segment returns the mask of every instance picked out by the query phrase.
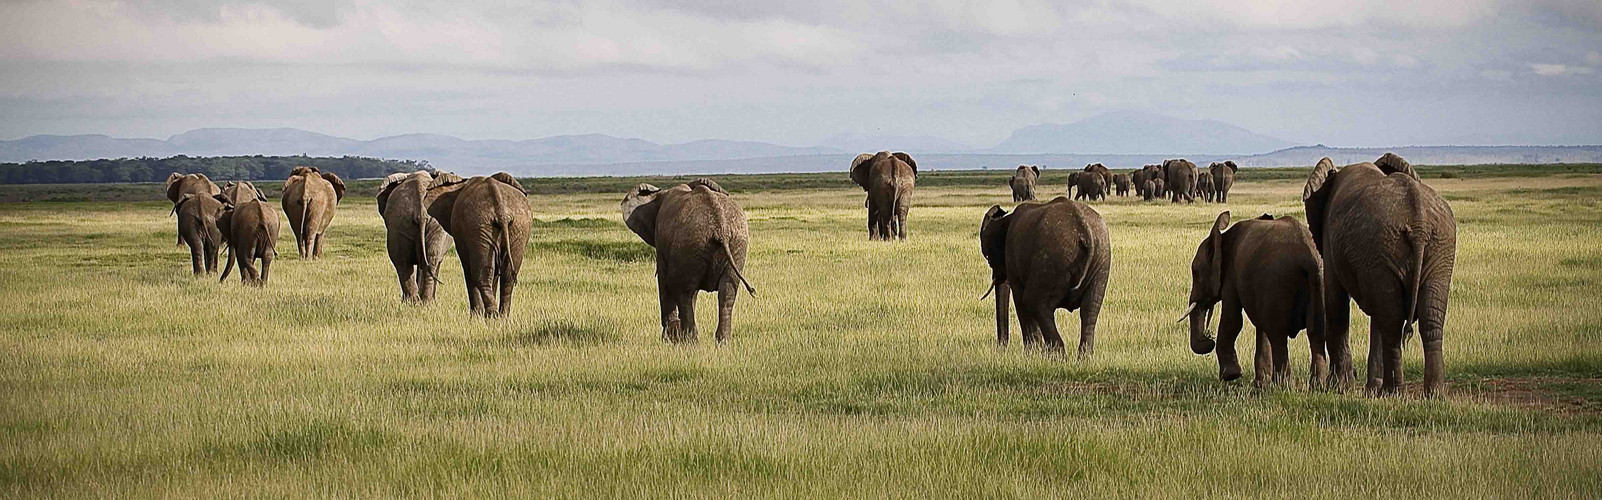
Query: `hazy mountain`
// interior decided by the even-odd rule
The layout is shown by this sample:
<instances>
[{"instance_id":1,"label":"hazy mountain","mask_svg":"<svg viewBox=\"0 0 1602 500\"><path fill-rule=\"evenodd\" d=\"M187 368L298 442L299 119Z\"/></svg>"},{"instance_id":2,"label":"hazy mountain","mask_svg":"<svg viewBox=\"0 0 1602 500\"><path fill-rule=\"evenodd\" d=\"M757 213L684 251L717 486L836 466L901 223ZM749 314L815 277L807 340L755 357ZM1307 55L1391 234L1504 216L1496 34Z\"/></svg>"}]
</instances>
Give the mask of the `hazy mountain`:
<instances>
[{"instance_id":1,"label":"hazy mountain","mask_svg":"<svg viewBox=\"0 0 1602 500\"><path fill-rule=\"evenodd\" d=\"M1602 146L1409 146L1374 148L1336 148L1320 145L1289 148L1262 154L1232 157L1242 167L1308 167L1317 163L1321 158L1328 157L1338 166L1373 161L1387 152L1393 152L1405 158L1409 163L1421 165L1502 164L1569 163L1602 163Z\"/></svg>"},{"instance_id":2,"label":"hazy mountain","mask_svg":"<svg viewBox=\"0 0 1602 500\"><path fill-rule=\"evenodd\" d=\"M1276 150L1294 145L1289 142L1260 134L1217 120L1187 120L1143 112L1122 111L1107 113L1068 124L1041 124L1018 129L1007 139L989 150L996 153L1122 154L1246 154Z\"/></svg>"},{"instance_id":3,"label":"hazy mountain","mask_svg":"<svg viewBox=\"0 0 1602 500\"><path fill-rule=\"evenodd\" d=\"M970 146L939 137L923 135L876 135L849 133L842 133L828 138L819 143L818 147L825 147L855 154L885 150L930 153L954 153L970 151L976 149Z\"/></svg>"}]
</instances>

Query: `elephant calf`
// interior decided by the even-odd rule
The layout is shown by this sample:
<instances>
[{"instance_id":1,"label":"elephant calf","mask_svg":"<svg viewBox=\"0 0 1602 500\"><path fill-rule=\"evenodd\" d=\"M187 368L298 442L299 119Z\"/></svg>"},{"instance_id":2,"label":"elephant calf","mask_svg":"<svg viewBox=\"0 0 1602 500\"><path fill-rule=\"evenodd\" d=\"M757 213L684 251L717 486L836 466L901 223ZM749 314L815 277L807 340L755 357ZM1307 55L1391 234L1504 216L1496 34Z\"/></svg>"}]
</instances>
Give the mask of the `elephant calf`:
<instances>
[{"instance_id":1,"label":"elephant calf","mask_svg":"<svg viewBox=\"0 0 1602 500\"><path fill-rule=\"evenodd\" d=\"M210 274L216 272L218 252L226 242L218 226L218 221L228 207L224 200L217 195L199 195L192 193L184 193L172 209L172 214L176 215L177 223L178 244L189 246L192 262L192 271L194 275Z\"/></svg>"},{"instance_id":2,"label":"elephant calf","mask_svg":"<svg viewBox=\"0 0 1602 500\"><path fill-rule=\"evenodd\" d=\"M1152 201L1155 197L1158 190L1157 185L1155 180L1148 180L1141 186L1141 194L1143 201Z\"/></svg>"},{"instance_id":3,"label":"elephant calf","mask_svg":"<svg viewBox=\"0 0 1602 500\"><path fill-rule=\"evenodd\" d=\"M488 177L461 178L451 173L439 173L433 180L427 192L428 214L439 223L442 229L453 237L462 266L471 309L474 314L492 317L504 316L510 312L513 293L532 228L532 210L523 187L509 174L501 172Z\"/></svg>"},{"instance_id":4,"label":"elephant calf","mask_svg":"<svg viewBox=\"0 0 1602 500\"><path fill-rule=\"evenodd\" d=\"M1204 202L1214 202L1214 185L1212 176L1209 171L1203 170L1198 172L1196 191L1198 195L1202 198Z\"/></svg>"},{"instance_id":5,"label":"elephant calf","mask_svg":"<svg viewBox=\"0 0 1602 500\"><path fill-rule=\"evenodd\" d=\"M695 300L699 291L718 292L719 313L716 340L721 345L726 344L731 337L733 307L741 284L754 296L754 290L743 276L749 236L747 222L743 211L717 183L709 179L698 179L666 190L644 183L626 195L621 204L623 218L628 228L656 250L656 268L663 340L696 342Z\"/></svg>"},{"instance_id":6,"label":"elephant calf","mask_svg":"<svg viewBox=\"0 0 1602 500\"><path fill-rule=\"evenodd\" d=\"M1081 335L1078 350L1079 358L1092 356L1096 324L1106 290L1111 265L1109 233L1100 215L1088 205L1061 196L1045 203L1019 205L1011 215L998 206L992 206L985 215L980 228L981 251L992 270L992 288L996 294L997 343L1004 347L1008 341L1008 299L1013 292L1025 347L1044 342L1046 350L1061 351L1064 347L1054 315L1056 309L1079 310Z\"/></svg>"},{"instance_id":7,"label":"elephant calf","mask_svg":"<svg viewBox=\"0 0 1602 500\"><path fill-rule=\"evenodd\" d=\"M396 270L402 293L403 301L428 303L434 300L439 267L453 241L438 222L427 214L426 200L428 188L436 178L433 171L417 171L410 173L398 173L388 176L380 186L376 205L386 227L386 245L389 257Z\"/></svg>"},{"instance_id":8,"label":"elephant calf","mask_svg":"<svg viewBox=\"0 0 1602 500\"><path fill-rule=\"evenodd\" d=\"M276 242L279 236L279 214L269 205L254 198L238 205L230 204L219 218L218 227L229 246L228 261L219 282L225 281L235 263L239 266L242 283L260 286L267 284L271 265L276 256ZM253 264L258 258L261 262L261 270L257 270ZM227 199L220 193L217 197L220 202Z\"/></svg>"},{"instance_id":9,"label":"elephant calf","mask_svg":"<svg viewBox=\"0 0 1602 500\"><path fill-rule=\"evenodd\" d=\"M1036 199L1036 182L1040 174L1040 168L1037 166L1026 166L1020 165L1009 182L1012 192L1014 202L1030 201Z\"/></svg>"},{"instance_id":10,"label":"elephant calf","mask_svg":"<svg viewBox=\"0 0 1602 500\"><path fill-rule=\"evenodd\" d=\"M1274 384L1285 385L1290 375L1287 341L1303 329L1309 330L1312 386L1317 387L1327 375L1328 366L1323 335L1324 308L1322 263L1308 227L1288 216L1276 220L1268 214L1230 226L1230 212L1225 211L1218 216L1210 233L1200 244L1191 264L1192 285L1188 307L1180 321L1190 320L1190 347L1197 355L1213 352L1215 341L1206 337L1205 331L1215 305L1222 304L1217 347L1220 379L1230 381L1241 377L1241 368L1236 357L1235 342L1243 326L1242 310L1256 328L1256 340L1254 385L1264 387L1271 377Z\"/></svg>"}]
</instances>

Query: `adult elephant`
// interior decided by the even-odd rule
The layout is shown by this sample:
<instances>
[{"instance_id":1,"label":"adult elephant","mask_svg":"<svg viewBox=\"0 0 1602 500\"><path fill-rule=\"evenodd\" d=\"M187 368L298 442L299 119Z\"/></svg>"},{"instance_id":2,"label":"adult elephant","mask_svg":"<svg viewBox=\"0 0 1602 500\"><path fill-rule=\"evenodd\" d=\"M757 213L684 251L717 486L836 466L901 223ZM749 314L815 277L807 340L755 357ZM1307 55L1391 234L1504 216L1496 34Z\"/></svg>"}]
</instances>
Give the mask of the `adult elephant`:
<instances>
[{"instance_id":1,"label":"adult elephant","mask_svg":"<svg viewBox=\"0 0 1602 500\"><path fill-rule=\"evenodd\" d=\"M1271 382L1280 386L1288 383L1290 371L1287 341L1305 329L1309 331L1311 385L1316 386L1324 381L1328 368L1322 332L1324 311L1322 263L1307 226L1288 216L1277 219L1268 214L1230 226L1230 213L1226 210L1217 217L1210 233L1200 244L1191 264L1192 285L1189 296L1189 306L1179 321L1190 320L1190 349L1197 354L1207 354L1217 347L1220 378L1225 381L1237 379L1242 374L1234 344L1244 324L1242 313L1253 323L1256 333L1254 386L1262 387ZM1222 306L1217 341L1207 338L1205 332L1215 306Z\"/></svg>"},{"instance_id":2,"label":"adult elephant","mask_svg":"<svg viewBox=\"0 0 1602 500\"><path fill-rule=\"evenodd\" d=\"M719 345L726 345L731 338L733 308L741 283L754 296L754 290L743 276L749 237L747 222L743 211L715 181L702 178L664 190L644 183L626 195L621 204L622 215L627 227L656 250L656 268L663 340L671 342L696 342L698 337L694 309L698 291L718 292L718 322L715 337Z\"/></svg>"},{"instance_id":3,"label":"adult elephant","mask_svg":"<svg viewBox=\"0 0 1602 500\"><path fill-rule=\"evenodd\" d=\"M176 205L187 194L209 197L221 193L220 189L204 174L181 174L173 171L166 181L166 188L167 198Z\"/></svg>"},{"instance_id":4,"label":"adult elephant","mask_svg":"<svg viewBox=\"0 0 1602 500\"><path fill-rule=\"evenodd\" d=\"M1146 182L1148 180L1146 169L1137 169L1130 174L1132 184L1137 193L1137 195L1144 196L1143 190Z\"/></svg>"},{"instance_id":5,"label":"adult elephant","mask_svg":"<svg viewBox=\"0 0 1602 500\"><path fill-rule=\"evenodd\" d=\"M532 226L532 211L525 190L510 174L501 172L488 177L462 178L450 173L439 173L433 180L427 192L427 214L437 221L445 232L453 237L462 266L471 309L474 314L492 317L504 316L510 312L513 294Z\"/></svg>"},{"instance_id":6,"label":"adult elephant","mask_svg":"<svg viewBox=\"0 0 1602 500\"><path fill-rule=\"evenodd\" d=\"M1080 175L1074 178L1077 182L1077 189L1078 193L1074 199L1087 199L1093 201L1099 199L1105 199L1108 187L1104 178L1098 174L1093 172L1080 172Z\"/></svg>"},{"instance_id":7,"label":"adult elephant","mask_svg":"<svg viewBox=\"0 0 1602 500\"><path fill-rule=\"evenodd\" d=\"M187 245L190 251L193 275L198 275L215 273L219 251L226 242L217 222L229 205L221 195L202 195L194 193L184 193L172 209L172 214L176 215L178 241L180 245Z\"/></svg>"},{"instance_id":8,"label":"adult elephant","mask_svg":"<svg viewBox=\"0 0 1602 500\"><path fill-rule=\"evenodd\" d=\"M343 181L334 173L321 173L319 168L302 166L293 169L283 188L281 203L297 242L297 251L300 258L320 258L323 253L324 235L334 216L338 201L342 199L345 189Z\"/></svg>"},{"instance_id":9,"label":"adult elephant","mask_svg":"<svg viewBox=\"0 0 1602 500\"><path fill-rule=\"evenodd\" d=\"M991 207L985 215L980 228L981 251L992 270L992 287L996 294L997 343L1004 347L1008 342L1008 299L1015 303L1025 347L1041 343L1050 351L1060 351L1065 347L1055 321L1055 310L1060 308L1080 312L1079 358L1093 355L1096 324L1108 283L1111 255L1108 230L1100 215L1088 205L1059 197L1045 203L1021 204L1010 214L998 206Z\"/></svg>"},{"instance_id":10,"label":"adult elephant","mask_svg":"<svg viewBox=\"0 0 1602 500\"><path fill-rule=\"evenodd\" d=\"M1372 163L1359 163L1336 169L1328 157L1320 161L1309 176L1303 196L1311 233L1324 261L1328 349L1333 365L1334 384L1339 388L1347 388L1354 377L1348 345L1349 301L1353 300L1371 318L1367 389L1372 394L1393 394L1403 385L1401 346L1417 322L1423 346L1425 365L1424 394L1433 395L1444 389L1442 342L1456 249L1456 221L1450 205L1417 177L1411 166L1399 156L1388 153Z\"/></svg>"},{"instance_id":11,"label":"adult elephant","mask_svg":"<svg viewBox=\"0 0 1602 500\"><path fill-rule=\"evenodd\" d=\"M249 200L268 201L268 198L249 181L228 181L221 190L221 194L232 204L237 205Z\"/></svg>"},{"instance_id":12,"label":"adult elephant","mask_svg":"<svg viewBox=\"0 0 1602 500\"><path fill-rule=\"evenodd\" d=\"M1227 203L1229 192L1233 184L1238 167L1233 161L1227 161L1223 162L1215 162L1210 165L1209 170L1213 178L1214 200L1220 203Z\"/></svg>"},{"instance_id":13,"label":"adult elephant","mask_svg":"<svg viewBox=\"0 0 1602 500\"><path fill-rule=\"evenodd\" d=\"M1113 180L1116 190L1116 194L1119 196L1125 197L1129 196L1132 184L1130 177L1130 174L1124 173L1114 174Z\"/></svg>"},{"instance_id":14,"label":"adult elephant","mask_svg":"<svg viewBox=\"0 0 1602 500\"><path fill-rule=\"evenodd\" d=\"M1155 198L1157 190L1157 183L1159 180L1152 179L1154 180L1148 180L1142 185L1141 192L1143 201L1151 201Z\"/></svg>"},{"instance_id":15,"label":"adult elephant","mask_svg":"<svg viewBox=\"0 0 1602 500\"><path fill-rule=\"evenodd\" d=\"M1088 164L1084 169L1085 172L1094 174L1100 178L1102 189L1104 194L1112 191L1114 180L1114 176L1110 170L1102 164L1098 163Z\"/></svg>"},{"instance_id":16,"label":"adult elephant","mask_svg":"<svg viewBox=\"0 0 1602 500\"><path fill-rule=\"evenodd\" d=\"M1166 197L1167 192L1163 189L1166 177L1162 165L1149 164L1144 166L1142 170L1145 174L1145 179L1156 181L1157 191L1153 192L1155 197Z\"/></svg>"},{"instance_id":17,"label":"adult elephant","mask_svg":"<svg viewBox=\"0 0 1602 500\"><path fill-rule=\"evenodd\" d=\"M384 221L386 232L386 246L389 258L396 271L401 288L403 301L427 303L434 300L439 267L453 241L438 221L428 215L426 203L428 189L437 176L434 171L416 171L411 173L395 173L387 177L380 186L377 196L377 209Z\"/></svg>"},{"instance_id":18,"label":"adult elephant","mask_svg":"<svg viewBox=\"0 0 1602 500\"><path fill-rule=\"evenodd\" d=\"M1214 202L1214 192L1213 179L1210 171L1204 170L1199 170L1197 178L1197 184L1194 192L1206 202Z\"/></svg>"},{"instance_id":19,"label":"adult elephant","mask_svg":"<svg viewBox=\"0 0 1602 500\"><path fill-rule=\"evenodd\" d=\"M1066 196L1072 199L1077 199L1080 197L1075 195L1074 190L1079 184L1079 179L1084 175L1082 171L1069 172Z\"/></svg>"},{"instance_id":20,"label":"adult elephant","mask_svg":"<svg viewBox=\"0 0 1602 500\"><path fill-rule=\"evenodd\" d=\"M266 284L269 278L271 265L276 257L276 244L279 234L280 225L277 212L264 202L252 199L237 205L230 204L219 218L217 225L228 245L228 260L219 282L225 281L237 261L242 282L247 285L261 286ZM259 270L254 266L257 259L262 264ZM215 195L219 201L226 201L221 195Z\"/></svg>"},{"instance_id":21,"label":"adult elephant","mask_svg":"<svg viewBox=\"0 0 1602 500\"><path fill-rule=\"evenodd\" d=\"M1014 202L1030 201L1036 199L1036 183L1040 173L1040 168L1037 166L1030 166L1020 165L1016 170L1009 182L1012 192Z\"/></svg>"},{"instance_id":22,"label":"adult elephant","mask_svg":"<svg viewBox=\"0 0 1602 500\"><path fill-rule=\"evenodd\" d=\"M916 162L907 153L882 151L876 154L861 154L851 163L851 180L867 192L868 228L872 240L907 239L906 220L911 203L917 171Z\"/></svg>"},{"instance_id":23,"label":"adult elephant","mask_svg":"<svg viewBox=\"0 0 1602 500\"><path fill-rule=\"evenodd\" d=\"M1182 200L1188 203L1193 203L1195 198L1195 190L1197 183L1198 169L1195 164L1184 159L1170 159L1164 161L1162 169L1165 174L1165 185L1171 203L1177 203Z\"/></svg>"}]
</instances>

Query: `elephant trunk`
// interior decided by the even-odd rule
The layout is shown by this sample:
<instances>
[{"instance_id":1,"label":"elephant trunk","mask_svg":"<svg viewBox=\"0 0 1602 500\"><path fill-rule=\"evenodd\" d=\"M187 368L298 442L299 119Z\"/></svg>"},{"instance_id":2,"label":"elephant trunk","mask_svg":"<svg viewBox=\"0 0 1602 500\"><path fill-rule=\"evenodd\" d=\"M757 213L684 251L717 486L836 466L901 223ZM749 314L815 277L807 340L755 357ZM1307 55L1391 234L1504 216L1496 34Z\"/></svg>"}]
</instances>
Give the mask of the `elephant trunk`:
<instances>
[{"instance_id":1,"label":"elephant trunk","mask_svg":"<svg viewBox=\"0 0 1602 500\"><path fill-rule=\"evenodd\" d=\"M997 337L998 346L1006 346L1008 342L1009 332L1009 315L1010 287L1006 281L996 281L993 286L995 287Z\"/></svg>"},{"instance_id":2,"label":"elephant trunk","mask_svg":"<svg viewBox=\"0 0 1602 500\"><path fill-rule=\"evenodd\" d=\"M1215 349L1216 341L1206 334L1212 310L1211 306L1203 307L1193 301L1181 320L1189 319L1190 325L1190 346L1193 353L1200 355L1211 353Z\"/></svg>"}]
</instances>

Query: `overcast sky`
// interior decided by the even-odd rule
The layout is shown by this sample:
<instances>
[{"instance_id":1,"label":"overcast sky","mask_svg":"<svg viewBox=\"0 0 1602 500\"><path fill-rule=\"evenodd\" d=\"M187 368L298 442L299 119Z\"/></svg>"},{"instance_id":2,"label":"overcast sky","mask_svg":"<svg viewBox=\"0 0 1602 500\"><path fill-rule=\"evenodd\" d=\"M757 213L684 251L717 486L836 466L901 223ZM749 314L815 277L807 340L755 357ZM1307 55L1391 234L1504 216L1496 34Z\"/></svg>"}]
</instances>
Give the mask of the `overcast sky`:
<instances>
[{"instance_id":1,"label":"overcast sky","mask_svg":"<svg viewBox=\"0 0 1602 500\"><path fill-rule=\"evenodd\" d=\"M522 5L504 1L229 0L71 1L0 0L0 140L47 133L159 138L200 127L292 127L360 139L415 132L448 134L471 139L523 139L562 134L598 133L672 143L711 137L807 146L840 132L939 136L976 146L991 146L1022 125L1070 122L1114 110L1144 110L1188 119L1215 118L1293 142L1349 146L1429 144L1602 144L1602 2L1594 0L1470 0L1380 1L1148 0L1065 3L1028 1L937 2L699 0L550 2Z\"/></svg>"}]
</instances>

